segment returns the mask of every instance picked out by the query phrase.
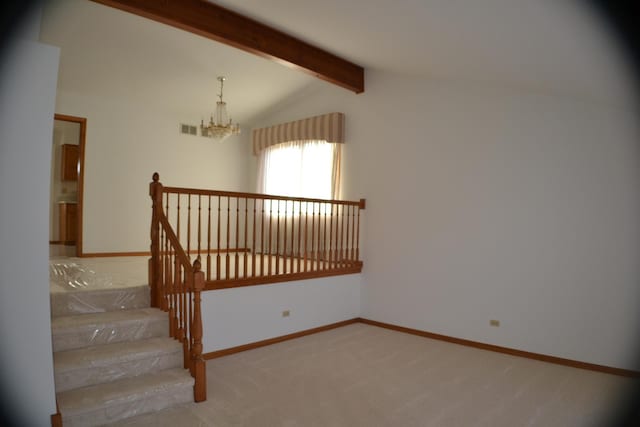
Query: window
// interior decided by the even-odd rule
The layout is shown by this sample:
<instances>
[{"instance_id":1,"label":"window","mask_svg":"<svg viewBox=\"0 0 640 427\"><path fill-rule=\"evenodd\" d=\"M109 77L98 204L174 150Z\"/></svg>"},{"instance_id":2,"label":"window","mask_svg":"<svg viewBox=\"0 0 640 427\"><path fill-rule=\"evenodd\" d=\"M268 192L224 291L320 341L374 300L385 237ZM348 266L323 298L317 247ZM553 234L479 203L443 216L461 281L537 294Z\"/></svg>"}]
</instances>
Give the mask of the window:
<instances>
[{"instance_id":1,"label":"window","mask_svg":"<svg viewBox=\"0 0 640 427\"><path fill-rule=\"evenodd\" d=\"M260 152L258 179L258 191L265 194L293 197L301 197L325 199L337 199L339 195L340 160L341 144L322 141L292 141L269 146Z\"/></svg>"}]
</instances>

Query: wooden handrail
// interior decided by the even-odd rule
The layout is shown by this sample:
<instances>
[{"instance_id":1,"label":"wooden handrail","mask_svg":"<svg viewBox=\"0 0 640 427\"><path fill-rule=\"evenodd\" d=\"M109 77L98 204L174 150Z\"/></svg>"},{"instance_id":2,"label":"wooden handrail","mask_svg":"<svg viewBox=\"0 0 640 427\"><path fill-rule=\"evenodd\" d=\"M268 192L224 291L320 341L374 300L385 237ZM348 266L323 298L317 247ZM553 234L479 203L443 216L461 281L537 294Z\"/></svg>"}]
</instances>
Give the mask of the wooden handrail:
<instances>
[{"instance_id":1,"label":"wooden handrail","mask_svg":"<svg viewBox=\"0 0 640 427\"><path fill-rule=\"evenodd\" d=\"M169 314L169 335L183 344L184 368L189 370L194 379L194 400L198 402L206 400L206 366L202 356L202 339L201 292L204 288L204 274L201 270L201 263L199 255L192 265L187 252L183 249L178 236L174 231L163 210L162 201L163 188L158 174L154 173L150 189L150 196L152 200L152 215L150 235L151 239L151 257L149 261L149 278L151 301L151 306L162 309Z\"/></svg>"},{"instance_id":2,"label":"wooden handrail","mask_svg":"<svg viewBox=\"0 0 640 427\"><path fill-rule=\"evenodd\" d=\"M197 189L177 187L163 187L163 193L178 194L185 194L207 196L215 196L239 198L246 198L268 200L273 200L303 202L328 203L336 205L344 205L357 206L361 209L365 209L366 202L364 198L357 201L353 201L329 199L323 199L299 197L294 197L284 196L245 192L238 192L218 190Z\"/></svg>"}]
</instances>

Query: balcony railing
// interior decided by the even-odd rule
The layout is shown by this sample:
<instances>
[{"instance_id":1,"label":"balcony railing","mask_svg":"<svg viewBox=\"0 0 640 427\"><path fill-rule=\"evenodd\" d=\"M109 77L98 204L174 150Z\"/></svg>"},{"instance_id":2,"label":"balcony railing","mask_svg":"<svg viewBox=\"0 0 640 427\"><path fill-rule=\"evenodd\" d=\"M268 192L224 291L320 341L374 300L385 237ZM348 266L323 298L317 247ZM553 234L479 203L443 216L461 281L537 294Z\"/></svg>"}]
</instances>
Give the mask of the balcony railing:
<instances>
[{"instance_id":1,"label":"balcony railing","mask_svg":"<svg viewBox=\"0 0 640 427\"><path fill-rule=\"evenodd\" d=\"M258 194L170 187L164 187L159 181L159 175L155 173L150 188L152 203L151 240L151 257L149 261L149 281L151 289L151 305L168 312L170 320L170 334L184 345L184 365L195 378L194 401L206 401L206 377L202 349L201 291L355 273L359 273L364 265L360 259L360 228L361 212L365 207L365 201L346 201L283 197Z\"/></svg>"},{"instance_id":2,"label":"balcony railing","mask_svg":"<svg viewBox=\"0 0 640 427\"><path fill-rule=\"evenodd\" d=\"M171 187L163 187L158 181L157 185L162 211L186 253L195 257L200 257L205 278L205 289L209 290L354 273L360 273L363 264L360 258L360 230L361 212L365 207L365 201L348 201L285 197L260 194Z\"/></svg>"}]
</instances>

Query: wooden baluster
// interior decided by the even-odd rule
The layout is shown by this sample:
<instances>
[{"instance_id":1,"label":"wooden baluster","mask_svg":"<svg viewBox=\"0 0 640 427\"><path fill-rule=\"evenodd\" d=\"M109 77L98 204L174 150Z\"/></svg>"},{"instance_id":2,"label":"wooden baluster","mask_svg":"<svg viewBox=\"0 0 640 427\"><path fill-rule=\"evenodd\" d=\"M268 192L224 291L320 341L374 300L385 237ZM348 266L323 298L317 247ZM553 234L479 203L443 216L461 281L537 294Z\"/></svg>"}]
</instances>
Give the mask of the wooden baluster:
<instances>
[{"instance_id":1,"label":"wooden baluster","mask_svg":"<svg viewBox=\"0 0 640 427\"><path fill-rule=\"evenodd\" d=\"M183 318L184 314L183 301L182 297L184 289L184 267L181 261L177 258L178 274L178 280L174 291L176 296L176 307L177 327L178 333L177 338L180 343L184 343L185 335L184 336Z\"/></svg>"},{"instance_id":2,"label":"wooden baluster","mask_svg":"<svg viewBox=\"0 0 640 427\"><path fill-rule=\"evenodd\" d=\"M339 222L340 204L334 205L335 213L334 223L335 227L334 238L333 257L333 261L332 265L335 270L338 266L339 256L338 250L339 252Z\"/></svg>"},{"instance_id":3,"label":"wooden baluster","mask_svg":"<svg viewBox=\"0 0 640 427\"><path fill-rule=\"evenodd\" d=\"M317 243L316 266L316 270L320 272L323 268L323 247L324 241L323 230L324 232L323 226L322 203L318 201L317 218L318 225L317 238Z\"/></svg>"},{"instance_id":4,"label":"wooden baluster","mask_svg":"<svg viewBox=\"0 0 640 427\"><path fill-rule=\"evenodd\" d=\"M160 224L159 231L160 234L159 239L160 244L159 257L159 263L158 261L159 269L159 278L158 280L160 292L161 294L166 296L166 288L164 278L164 260L163 256L165 243L165 232L164 227ZM165 300L166 297L162 299L160 309L164 310L164 308L166 305Z\"/></svg>"},{"instance_id":5,"label":"wooden baluster","mask_svg":"<svg viewBox=\"0 0 640 427\"><path fill-rule=\"evenodd\" d=\"M358 229L357 231L358 226L357 221L358 209L357 205L353 205L353 215L352 238L352 253L351 257L352 263L354 266L357 260L356 255L357 240L356 242L356 240Z\"/></svg>"},{"instance_id":6,"label":"wooden baluster","mask_svg":"<svg viewBox=\"0 0 640 427\"><path fill-rule=\"evenodd\" d=\"M343 245L341 253L341 267L346 267L347 260L348 236L349 231L348 226L349 228L348 217L348 205L342 205L342 213L343 217L342 220L343 228L342 243Z\"/></svg>"},{"instance_id":7,"label":"wooden baluster","mask_svg":"<svg viewBox=\"0 0 640 427\"><path fill-rule=\"evenodd\" d=\"M338 265L337 263L338 268L342 268L342 261L343 259L342 252L344 240L344 205L339 205L338 210L338 215L339 219L338 224L340 227L340 237L338 243L339 247L338 248Z\"/></svg>"},{"instance_id":8,"label":"wooden baluster","mask_svg":"<svg viewBox=\"0 0 640 427\"><path fill-rule=\"evenodd\" d=\"M173 265L170 253L167 259L169 268L169 272L167 277L167 289L170 289L170 285L173 279L172 273L173 269ZM166 197L166 218L170 225L169 219L170 217L170 200L171 194L167 192ZM167 240L167 252L171 252L172 248L172 244ZM170 296L168 294L168 299Z\"/></svg>"},{"instance_id":9,"label":"wooden baluster","mask_svg":"<svg viewBox=\"0 0 640 427\"><path fill-rule=\"evenodd\" d=\"M329 268L333 270L333 263L332 265L333 257L333 210L335 205L331 202L329 205L329 257L328 255L329 261Z\"/></svg>"},{"instance_id":10,"label":"wooden baluster","mask_svg":"<svg viewBox=\"0 0 640 427\"><path fill-rule=\"evenodd\" d=\"M252 251L252 266L251 273L252 277L256 277L256 258L255 260L256 254L256 204L258 199L254 198L253 201L253 210L252 243L251 249Z\"/></svg>"},{"instance_id":11,"label":"wooden baluster","mask_svg":"<svg viewBox=\"0 0 640 427\"><path fill-rule=\"evenodd\" d=\"M365 199L360 199L360 202L358 208L357 227L356 248L356 260L359 264L360 261L359 244L360 236L359 238L360 232L360 210L365 209L366 205Z\"/></svg>"},{"instance_id":12,"label":"wooden baluster","mask_svg":"<svg viewBox=\"0 0 640 427\"><path fill-rule=\"evenodd\" d=\"M273 205L273 201L271 198L269 201L269 213L268 218L269 222L268 245L268 276L272 276L272 231Z\"/></svg>"},{"instance_id":13,"label":"wooden baluster","mask_svg":"<svg viewBox=\"0 0 640 427\"><path fill-rule=\"evenodd\" d=\"M260 255L260 276L264 276L264 256L265 258L264 251L264 234L265 226L264 228L265 214L265 208L264 210L265 199L261 199L261 243L260 250L261 248Z\"/></svg>"},{"instance_id":14,"label":"wooden baluster","mask_svg":"<svg viewBox=\"0 0 640 427\"><path fill-rule=\"evenodd\" d=\"M169 221L170 207L169 208L170 194L168 193L166 193L165 198L166 204L165 211L165 215L167 219L167 221Z\"/></svg>"},{"instance_id":15,"label":"wooden baluster","mask_svg":"<svg viewBox=\"0 0 640 427\"><path fill-rule=\"evenodd\" d=\"M185 370L190 368L189 345L189 338L187 334L187 306L186 302L187 298L187 281L193 280L188 275L186 268L181 263L181 277L179 295L180 304L179 302L180 335L179 340L183 343L184 366Z\"/></svg>"},{"instance_id":16,"label":"wooden baluster","mask_svg":"<svg viewBox=\"0 0 640 427\"><path fill-rule=\"evenodd\" d=\"M159 289L160 261L159 255L160 250L159 221L159 212L161 209L163 188L159 180L159 175L157 172L152 175L152 181L149 187L149 193L152 200L152 215L150 231L150 238L151 242L150 247L151 257L149 260L149 274L150 298L151 306L161 308L161 300L162 296Z\"/></svg>"},{"instance_id":17,"label":"wooden baluster","mask_svg":"<svg viewBox=\"0 0 640 427\"><path fill-rule=\"evenodd\" d=\"M287 254L287 219L288 205L289 201L285 201L284 212L284 223L283 228L284 226L283 241L282 257L283 263L283 273L287 275L287 259L288 261Z\"/></svg>"},{"instance_id":18,"label":"wooden baluster","mask_svg":"<svg viewBox=\"0 0 640 427\"><path fill-rule=\"evenodd\" d=\"M346 226L345 247L345 254L344 256L345 260L345 264L349 264L350 260L349 257L350 239L349 241L350 233L350 224L351 210L351 206L349 205L345 205L346 209L347 209L346 222Z\"/></svg>"},{"instance_id":19,"label":"wooden baluster","mask_svg":"<svg viewBox=\"0 0 640 427\"><path fill-rule=\"evenodd\" d=\"M198 213L197 234L197 256L201 256L201 195L198 195Z\"/></svg>"},{"instance_id":20,"label":"wooden baluster","mask_svg":"<svg viewBox=\"0 0 640 427\"><path fill-rule=\"evenodd\" d=\"M230 248L229 244L230 240L230 196L227 196L227 202L226 237L226 245L225 268L225 274L224 279L231 279L230 270Z\"/></svg>"},{"instance_id":21,"label":"wooden baluster","mask_svg":"<svg viewBox=\"0 0 640 427\"><path fill-rule=\"evenodd\" d=\"M308 268L308 212L308 201L305 201L304 224L304 257L303 261L304 269L303 271L306 272Z\"/></svg>"},{"instance_id":22,"label":"wooden baluster","mask_svg":"<svg viewBox=\"0 0 640 427\"><path fill-rule=\"evenodd\" d=\"M324 242L323 230L322 203L318 202L317 218L318 226L317 243L316 266L316 270L321 271L323 268L323 246Z\"/></svg>"},{"instance_id":23,"label":"wooden baluster","mask_svg":"<svg viewBox=\"0 0 640 427\"><path fill-rule=\"evenodd\" d=\"M338 235L337 222L337 213L338 205L332 203L331 209L331 213L330 220L331 224L330 229L330 242L331 240L330 255L329 254L331 269L335 269L336 265L336 256Z\"/></svg>"},{"instance_id":24,"label":"wooden baluster","mask_svg":"<svg viewBox=\"0 0 640 427\"><path fill-rule=\"evenodd\" d=\"M290 251L291 253L289 271L293 273L295 263L296 249L295 243L296 229L296 201L292 199L291 204L291 247Z\"/></svg>"},{"instance_id":25,"label":"wooden baluster","mask_svg":"<svg viewBox=\"0 0 640 427\"><path fill-rule=\"evenodd\" d=\"M165 215L168 223L169 222L170 206L170 194L166 192L165 203L166 201L165 210ZM171 262L170 258L166 261L168 261L169 268L171 268ZM171 278L170 275L167 279L167 283L170 283ZM167 240L167 247L171 247L168 241Z\"/></svg>"},{"instance_id":26,"label":"wooden baluster","mask_svg":"<svg viewBox=\"0 0 640 427\"><path fill-rule=\"evenodd\" d=\"M323 213L323 238L322 261L322 270L326 270L328 265L327 262L327 203L323 203L322 211Z\"/></svg>"},{"instance_id":27,"label":"wooden baluster","mask_svg":"<svg viewBox=\"0 0 640 427\"><path fill-rule=\"evenodd\" d=\"M298 248L296 244L297 241L296 224L299 223L299 216L297 213L295 200L291 200L291 238L290 261L290 272L294 273L296 270L297 250Z\"/></svg>"},{"instance_id":28,"label":"wooden baluster","mask_svg":"<svg viewBox=\"0 0 640 427\"><path fill-rule=\"evenodd\" d=\"M171 299L170 316L171 324L170 328L171 332L171 336L175 338L179 341L181 341L180 333L179 312L179 300L178 295L181 278L181 265L177 256L177 254L174 254L174 278L171 290Z\"/></svg>"},{"instance_id":29,"label":"wooden baluster","mask_svg":"<svg viewBox=\"0 0 640 427\"><path fill-rule=\"evenodd\" d=\"M167 310L166 310L169 314L169 332L171 337L175 337L174 331L172 328L173 320L171 311L173 294L174 268L174 252L169 242L169 248L167 260L168 264L167 283L166 289L168 294L167 303Z\"/></svg>"},{"instance_id":30,"label":"wooden baluster","mask_svg":"<svg viewBox=\"0 0 640 427\"><path fill-rule=\"evenodd\" d=\"M342 205L342 213L343 217L342 219L343 233L342 237L343 243L342 241L343 246L341 252L341 267L345 267L347 262L348 234L349 233L348 226L349 226L348 221L348 205Z\"/></svg>"},{"instance_id":31,"label":"wooden baluster","mask_svg":"<svg viewBox=\"0 0 640 427\"><path fill-rule=\"evenodd\" d=\"M280 254L279 250L280 242L280 200L277 200L277 212L276 235L276 246L275 269L275 274L278 275L279 273L279 268Z\"/></svg>"},{"instance_id":32,"label":"wooden baluster","mask_svg":"<svg viewBox=\"0 0 640 427\"><path fill-rule=\"evenodd\" d=\"M341 254L340 258L341 262L341 267L345 267L346 258L346 254L348 243L348 206L343 204L342 207L342 216L341 223L342 227L341 238Z\"/></svg>"},{"instance_id":33,"label":"wooden baluster","mask_svg":"<svg viewBox=\"0 0 640 427\"><path fill-rule=\"evenodd\" d=\"M203 350L202 339L203 331L202 327L201 306L201 293L204 288L204 278L203 274L200 270L200 262L198 258L194 263L193 284L193 317L190 330L192 339L191 356L191 373L195 380L194 389L194 398L195 402L201 402L206 400L206 364L202 355Z\"/></svg>"},{"instance_id":34,"label":"wooden baluster","mask_svg":"<svg viewBox=\"0 0 640 427\"><path fill-rule=\"evenodd\" d=\"M207 274L206 272L207 281L211 281L211 194L208 197L208 217L207 224Z\"/></svg>"},{"instance_id":35,"label":"wooden baluster","mask_svg":"<svg viewBox=\"0 0 640 427\"><path fill-rule=\"evenodd\" d=\"M190 256L191 248L191 193L186 196L188 197L187 216L187 248L186 250L187 256Z\"/></svg>"},{"instance_id":36,"label":"wooden baluster","mask_svg":"<svg viewBox=\"0 0 640 427\"><path fill-rule=\"evenodd\" d=\"M244 199L245 203L244 226L244 246L243 250L244 254L243 259L244 259L243 266L243 277L247 279L247 270L248 256L247 252L248 244L248 199L246 196Z\"/></svg>"},{"instance_id":37,"label":"wooden baluster","mask_svg":"<svg viewBox=\"0 0 640 427\"><path fill-rule=\"evenodd\" d=\"M350 265L354 265L355 257L355 226L356 228L355 219L355 208L354 206L350 206L351 216L351 220L352 224L351 229L351 236L350 255L349 257L350 261Z\"/></svg>"},{"instance_id":38,"label":"wooden baluster","mask_svg":"<svg viewBox=\"0 0 640 427\"><path fill-rule=\"evenodd\" d=\"M342 220L343 232L343 246L341 254L342 267L345 267L348 261L349 234L350 230L349 225L349 205L343 203L342 208L343 216Z\"/></svg>"},{"instance_id":39,"label":"wooden baluster","mask_svg":"<svg viewBox=\"0 0 640 427\"><path fill-rule=\"evenodd\" d=\"M310 203L312 207L312 211L311 234L311 251L310 255L311 259L311 271L314 271L316 266L315 265L315 210L315 202Z\"/></svg>"},{"instance_id":40,"label":"wooden baluster","mask_svg":"<svg viewBox=\"0 0 640 427\"><path fill-rule=\"evenodd\" d=\"M221 280L221 262L220 247L221 225L221 198L222 197L218 196L218 206L217 229L217 239L216 272L216 280Z\"/></svg>"},{"instance_id":41,"label":"wooden baluster","mask_svg":"<svg viewBox=\"0 0 640 427\"><path fill-rule=\"evenodd\" d=\"M317 225L315 255L314 260L315 266L315 270L318 271L321 269L321 256L322 234L322 227L321 208L321 204L319 201L317 204L317 210L313 210L316 214L317 220Z\"/></svg>"},{"instance_id":42,"label":"wooden baluster","mask_svg":"<svg viewBox=\"0 0 640 427\"><path fill-rule=\"evenodd\" d=\"M239 225L240 219L239 202L240 198L236 197L236 219L235 224L236 222L235 235L235 266L234 277L237 279L239 276L239 254L238 250L239 246Z\"/></svg>"},{"instance_id":43,"label":"wooden baluster","mask_svg":"<svg viewBox=\"0 0 640 427\"><path fill-rule=\"evenodd\" d=\"M302 201L298 201L298 243L296 252L297 254L297 273L301 272L301 262L303 253L302 252L302 220L303 222L302 213Z\"/></svg>"},{"instance_id":44,"label":"wooden baluster","mask_svg":"<svg viewBox=\"0 0 640 427\"><path fill-rule=\"evenodd\" d=\"M345 205L346 215L346 228L345 237L344 260L344 265L349 267L350 261L350 256L349 254L351 242L350 238L351 238L352 225L351 222L351 205Z\"/></svg>"},{"instance_id":45,"label":"wooden baluster","mask_svg":"<svg viewBox=\"0 0 640 427\"><path fill-rule=\"evenodd\" d=\"M192 362L193 336L192 332L193 320L193 301L192 301L195 282L194 274L197 266L197 271L201 273L201 260L199 256L195 259L199 263L194 263L191 268L187 278L185 280L186 285L184 294L186 299L185 312L185 317L186 321L185 323L187 343L188 345L184 354L187 356L189 369L191 370L193 365ZM189 271L185 266L185 272Z\"/></svg>"},{"instance_id":46,"label":"wooden baluster","mask_svg":"<svg viewBox=\"0 0 640 427\"><path fill-rule=\"evenodd\" d=\"M162 310L166 312L168 311L168 299L169 295L168 290L168 285L170 281L170 271L168 251L169 243L168 235L165 232L163 227L162 229L163 238L164 244L164 249L161 256L163 269L162 281L162 286L164 298L163 299Z\"/></svg>"},{"instance_id":47,"label":"wooden baluster","mask_svg":"<svg viewBox=\"0 0 640 427\"><path fill-rule=\"evenodd\" d=\"M180 241L181 221L180 208L181 210L180 203L181 198L179 193L177 194L176 195L177 202L176 223L176 234L178 241L179 243Z\"/></svg>"}]
</instances>

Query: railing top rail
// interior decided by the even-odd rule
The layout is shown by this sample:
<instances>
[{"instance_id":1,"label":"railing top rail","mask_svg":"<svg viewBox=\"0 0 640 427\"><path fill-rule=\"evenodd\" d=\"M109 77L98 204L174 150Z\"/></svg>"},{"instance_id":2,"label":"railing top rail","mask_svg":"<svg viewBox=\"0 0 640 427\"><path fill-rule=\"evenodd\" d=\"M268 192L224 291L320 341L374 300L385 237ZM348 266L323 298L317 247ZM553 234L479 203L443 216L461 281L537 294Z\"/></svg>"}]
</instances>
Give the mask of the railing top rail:
<instances>
[{"instance_id":1,"label":"railing top rail","mask_svg":"<svg viewBox=\"0 0 640 427\"><path fill-rule=\"evenodd\" d=\"M337 205L345 205L358 206L362 209L364 209L364 199L357 201L322 199L298 197L292 197L272 195L256 193L240 192L213 190L173 187L163 187L163 193L180 194L185 194L209 196L219 196L245 198L272 200L294 201L320 203L327 203Z\"/></svg>"},{"instance_id":2,"label":"railing top rail","mask_svg":"<svg viewBox=\"0 0 640 427\"><path fill-rule=\"evenodd\" d=\"M189 258L180 244L179 240L174 232L165 215L161 212L159 212L158 215L159 222L161 223L167 236L169 240L172 244L175 250L175 255L180 261L182 263L186 273L193 273L193 267Z\"/></svg>"}]
</instances>

